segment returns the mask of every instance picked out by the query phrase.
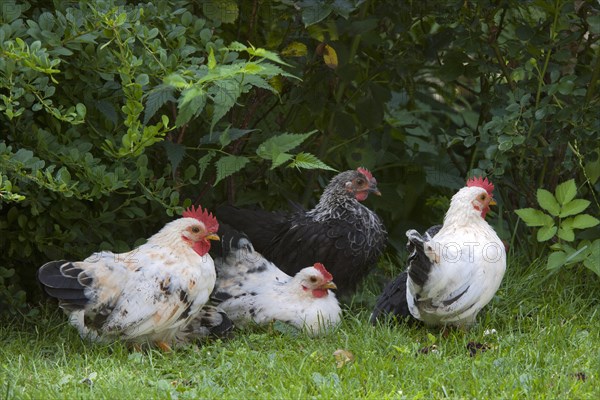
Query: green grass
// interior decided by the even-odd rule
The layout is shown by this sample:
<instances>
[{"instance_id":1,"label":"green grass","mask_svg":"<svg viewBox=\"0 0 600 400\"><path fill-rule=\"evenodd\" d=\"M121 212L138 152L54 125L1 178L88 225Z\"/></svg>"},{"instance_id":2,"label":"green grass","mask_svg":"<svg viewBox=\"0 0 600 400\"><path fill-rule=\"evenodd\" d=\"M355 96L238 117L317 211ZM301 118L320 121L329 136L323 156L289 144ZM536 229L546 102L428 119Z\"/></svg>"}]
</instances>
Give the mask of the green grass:
<instances>
[{"instance_id":1,"label":"green grass","mask_svg":"<svg viewBox=\"0 0 600 400\"><path fill-rule=\"evenodd\" d=\"M21 320L3 324L0 330L0 398L18 399L65 398L131 399L142 398L258 398L262 399L347 398L387 399L418 398L527 398L600 399L600 314L597 310L599 305L600 281L593 275L575 276L568 269L543 281L546 273L538 266L523 270L513 262L497 296L479 315L478 325L468 332L454 331L444 337L440 331L405 324L373 327L367 323L369 311L357 304L345 311L344 323L337 331L323 338L311 339L293 332L281 332L277 327L240 331L229 341L187 346L168 354L153 350L143 353L133 353L121 344L93 345L79 338L61 313L45 311L34 321ZM338 367L333 354L339 348L354 353L355 361ZM488 351L470 357L466 346L470 341L483 342L491 346ZM374 300L371 283L359 298ZM424 354L418 350L434 344L437 350ZM486 329L495 329L497 334L485 335Z\"/></svg>"}]
</instances>

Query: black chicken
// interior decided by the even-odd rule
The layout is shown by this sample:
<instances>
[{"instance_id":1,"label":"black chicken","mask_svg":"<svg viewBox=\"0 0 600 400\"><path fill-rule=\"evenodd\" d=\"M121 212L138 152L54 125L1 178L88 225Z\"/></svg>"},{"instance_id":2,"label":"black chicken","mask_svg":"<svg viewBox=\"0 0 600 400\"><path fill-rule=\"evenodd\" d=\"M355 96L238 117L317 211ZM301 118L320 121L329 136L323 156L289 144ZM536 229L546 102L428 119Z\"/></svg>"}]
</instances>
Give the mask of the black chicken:
<instances>
[{"instance_id":1,"label":"black chicken","mask_svg":"<svg viewBox=\"0 0 600 400\"><path fill-rule=\"evenodd\" d=\"M368 273L371 267L375 265L385 246L387 233L379 217L372 211L360 203L366 199L370 193L380 195L376 180L369 171L363 168L349 170L336 175L329 183L315 208L308 212L300 207L291 213L244 209L228 206L222 206L217 209L216 214L219 220L245 233L258 251L288 274L293 275L307 266L318 262L324 264L332 274L341 295L349 295L355 290L357 285Z\"/></svg>"}]
</instances>

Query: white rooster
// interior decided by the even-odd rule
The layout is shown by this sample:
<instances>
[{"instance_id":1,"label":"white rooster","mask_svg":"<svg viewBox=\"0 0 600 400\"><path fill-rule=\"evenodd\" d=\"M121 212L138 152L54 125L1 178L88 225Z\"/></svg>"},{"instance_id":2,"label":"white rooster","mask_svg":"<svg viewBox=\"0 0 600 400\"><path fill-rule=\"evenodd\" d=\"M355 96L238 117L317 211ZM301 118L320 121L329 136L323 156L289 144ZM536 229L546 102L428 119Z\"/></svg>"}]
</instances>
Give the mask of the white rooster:
<instances>
[{"instance_id":1,"label":"white rooster","mask_svg":"<svg viewBox=\"0 0 600 400\"><path fill-rule=\"evenodd\" d=\"M184 212L182 217L167 224L144 244L129 252L118 254L106 251L93 254L80 262L54 261L45 264L38 270L38 278L47 294L59 300L59 306L69 315L71 324L77 328L82 336L97 341L123 340L137 347L146 342L154 343L164 351L169 351L177 333L185 328L207 302L216 280L214 263L208 252L211 245L209 240L217 240L218 223L211 213L193 207Z\"/></svg>"},{"instance_id":2,"label":"white rooster","mask_svg":"<svg viewBox=\"0 0 600 400\"><path fill-rule=\"evenodd\" d=\"M451 325L461 327L467 327L474 324L477 314L492 298L500 285L506 269L506 258L505 247L493 229L485 220L490 205L494 205L493 193L494 185L486 179L472 178L467 181L467 186L461 189L453 196L441 229L433 228L423 237L415 230L407 230L409 256L407 274L403 274L406 286L401 281L387 287L380 297L371 318L373 323L379 315L391 314L405 316L407 309L414 318L432 326L440 326ZM406 303L398 298L392 291L402 295L405 291Z\"/></svg>"},{"instance_id":3,"label":"white rooster","mask_svg":"<svg viewBox=\"0 0 600 400\"><path fill-rule=\"evenodd\" d=\"M247 237L229 227L223 226L219 233L222 237L222 256L217 258L214 251L217 280L212 297L227 314L236 325L243 326L251 322L258 324L266 324L276 321L282 321L315 336L326 332L338 325L341 319L341 309L335 295L330 289L336 289L331 275L320 262L301 270L292 278L263 257L260 253L256 252Z\"/></svg>"}]
</instances>

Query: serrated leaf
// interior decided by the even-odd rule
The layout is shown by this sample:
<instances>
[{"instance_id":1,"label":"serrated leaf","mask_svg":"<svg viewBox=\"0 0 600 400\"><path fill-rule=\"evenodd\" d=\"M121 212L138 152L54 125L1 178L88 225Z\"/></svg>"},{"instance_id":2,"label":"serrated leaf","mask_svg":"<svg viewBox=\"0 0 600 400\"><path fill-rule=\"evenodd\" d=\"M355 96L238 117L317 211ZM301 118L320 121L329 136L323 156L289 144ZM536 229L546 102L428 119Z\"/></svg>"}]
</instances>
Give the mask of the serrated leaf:
<instances>
[{"instance_id":1,"label":"serrated leaf","mask_svg":"<svg viewBox=\"0 0 600 400\"><path fill-rule=\"evenodd\" d=\"M299 169L322 169L326 170L337 171L335 169L329 166L320 160L314 155L310 153L300 152L302 153L297 154L292 163L287 167L295 167Z\"/></svg>"},{"instance_id":2,"label":"serrated leaf","mask_svg":"<svg viewBox=\"0 0 600 400\"><path fill-rule=\"evenodd\" d=\"M573 229L568 226L562 225L561 225L557 232L557 236L561 239L570 242L574 241L575 237Z\"/></svg>"},{"instance_id":3,"label":"serrated leaf","mask_svg":"<svg viewBox=\"0 0 600 400\"><path fill-rule=\"evenodd\" d=\"M573 199L573 200L563 205L560 212L559 216L562 218L581 213L583 211L589 206L591 202L587 200L583 199Z\"/></svg>"},{"instance_id":4,"label":"serrated leaf","mask_svg":"<svg viewBox=\"0 0 600 400\"><path fill-rule=\"evenodd\" d=\"M566 258L567 258L566 253L560 251L558 252L554 252L549 255L546 268L549 270L554 270L559 268L564 265Z\"/></svg>"},{"instance_id":5,"label":"serrated leaf","mask_svg":"<svg viewBox=\"0 0 600 400\"><path fill-rule=\"evenodd\" d=\"M543 242L548 240L552 238L556 233L558 229L557 227L553 225L554 226L545 226L539 229L537 233L537 241L539 242Z\"/></svg>"},{"instance_id":6,"label":"serrated leaf","mask_svg":"<svg viewBox=\"0 0 600 400\"><path fill-rule=\"evenodd\" d=\"M209 92L212 98L214 104L212 121L211 122L211 130L221 118L225 116L228 111L234 106L238 98L241 94L242 88L240 84L234 79L223 79L225 80L216 81L215 86L211 88Z\"/></svg>"},{"instance_id":7,"label":"serrated leaf","mask_svg":"<svg viewBox=\"0 0 600 400\"><path fill-rule=\"evenodd\" d=\"M217 172L216 179L214 185L215 186L223 179L239 171L250 161L247 157L241 156L228 155L220 158L215 164Z\"/></svg>"},{"instance_id":8,"label":"serrated leaf","mask_svg":"<svg viewBox=\"0 0 600 400\"><path fill-rule=\"evenodd\" d=\"M193 117L198 115L205 107L207 95L205 91L204 92L200 86L191 86L183 91L178 101L178 114L175 122L176 126L181 126L190 121Z\"/></svg>"},{"instance_id":9,"label":"serrated leaf","mask_svg":"<svg viewBox=\"0 0 600 400\"><path fill-rule=\"evenodd\" d=\"M584 229L593 227L599 224L600 222L598 219L588 214L582 214L574 217L573 220L572 227L575 229Z\"/></svg>"},{"instance_id":10,"label":"serrated leaf","mask_svg":"<svg viewBox=\"0 0 600 400\"><path fill-rule=\"evenodd\" d=\"M294 156L288 153L278 153L272 160L272 165L270 169L272 170L277 167L293 158L292 157Z\"/></svg>"},{"instance_id":11,"label":"serrated leaf","mask_svg":"<svg viewBox=\"0 0 600 400\"><path fill-rule=\"evenodd\" d=\"M175 102L173 95L174 88L172 86L161 84L151 90L147 95L145 101L144 121L144 125L147 125L150 120L163 105L169 101Z\"/></svg>"},{"instance_id":12,"label":"serrated leaf","mask_svg":"<svg viewBox=\"0 0 600 400\"><path fill-rule=\"evenodd\" d=\"M228 47L228 49L234 51L238 52L245 51L248 47L240 42L234 41Z\"/></svg>"},{"instance_id":13,"label":"serrated leaf","mask_svg":"<svg viewBox=\"0 0 600 400\"><path fill-rule=\"evenodd\" d=\"M552 193L544 189L537 189L537 200L540 206L554 216L558 216L560 211L560 206L555 198Z\"/></svg>"},{"instance_id":14,"label":"serrated leaf","mask_svg":"<svg viewBox=\"0 0 600 400\"><path fill-rule=\"evenodd\" d=\"M577 192L577 188L574 179L572 179L558 185L555 190L555 195L556 199L561 206L569 202L575 198Z\"/></svg>"},{"instance_id":15,"label":"serrated leaf","mask_svg":"<svg viewBox=\"0 0 600 400\"><path fill-rule=\"evenodd\" d=\"M281 153L285 153L295 148L304 142L309 137L318 131L314 130L305 134L292 134L286 133L275 136L268 139L258 146L256 153L262 158L267 160L271 160L276 157Z\"/></svg>"},{"instance_id":16,"label":"serrated leaf","mask_svg":"<svg viewBox=\"0 0 600 400\"><path fill-rule=\"evenodd\" d=\"M525 222L527 226L533 227L542 226L549 226L554 223L553 219L548 215L541 211L531 208L525 208L521 209L515 210L515 213Z\"/></svg>"},{"instance_id":17,"label":"serrated leaf","mask_svg":"<svg viewBox=\"0 0 600 400\"><path fill-rule=\"evenodd\" d=\"M202 180L202 178L211 161L214 157L215 156L215 152L214 151L210 151L198 160L199 173L198 180Z\"/></svg>"},{"instance_id":18,"label":"serrated leaf","mask_svg":"<svg viewBox=\"0 0 600 400\"><path fill-rule=\"evenodd\" d=\"M172 142L168 140L163 141L163 145L165 148L168 160L171 163L173 176L175 176L177 169L179 165L183 159L185 154L185 147L181 144Z\"/></svg>"},{"instance_id":19,"label":"serrated leaf","mask_svg":"<svg viewBox=\"0 0 600 400\"><path fill-rule=\"evenodd\" d=\"M262 48L247 47L246 50L249 54L258 57L266 59L283 65L290 66L290 64L288 64L281 59L277 53L272 52Z\"/></svg>"}]
</instances>

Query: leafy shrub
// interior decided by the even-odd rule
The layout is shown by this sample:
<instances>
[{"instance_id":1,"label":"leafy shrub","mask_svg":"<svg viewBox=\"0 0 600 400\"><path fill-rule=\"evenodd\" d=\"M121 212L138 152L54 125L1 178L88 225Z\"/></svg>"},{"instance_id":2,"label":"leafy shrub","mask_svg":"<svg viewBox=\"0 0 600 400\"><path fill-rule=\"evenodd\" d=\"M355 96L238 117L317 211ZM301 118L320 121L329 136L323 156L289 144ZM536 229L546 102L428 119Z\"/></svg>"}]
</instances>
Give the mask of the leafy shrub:
<instances>
[{"instance_id":1,"label":"leafy shrub","mask_svg":"<svg viewBox=\"0 0 600 400\"><path fill-rule=\"evenodd\" d=\"M193 6L184 2L171 6L168 1L133 5L102 2L59 3L52 11L34 3L2 7L2 25L0 29L0 118L5 129L0 145L0 243L2 248L0 296L13 306L22 302L24 294L15 283L20 282L30 290L35 286L34 272L45 260L66 257L80 259L97 250L108 249L123 251L139 244L173 215L207 193L222 179L244 168L252 158L229 153L226 148L232 141L243 137L256 130L235 128L223 118L253 91L269 92L275 99L278 93L268 80L295 77L278 67L286 64L273 52L235 42L226 45L215 33L215 23L193 14ZM330 168L309 152L293 151L316 132L301 134L269 132L257 141L252 162L272 167ZM208 178L204 175L210 165L213 175Z\"/></svg>"},{"instance_id":2,"label":"leafy shrub","mask_svg":"<svg viewBox=\"0 0 600 400\"><path fill-rule=\"evenodd\" d=\"M552 240L555 242L549 247L552 251L548 257L547 269L552 270L565 266L580 263L600 276L600 239L590 240L582 240L576 245L571 245L576 239L575 229L581 230L597 226L600 222L597 218L583 212L589 207L591 202L584 199L576 199L577 188L574 179L557 185L554 195L545 189L537 189L537 200L539 204L548 214L540 210L529 208L520 209L515 211L520 218L530 227L540 227L537 232L537 242L544 242Z\"/></svg>"}]
</instances>

